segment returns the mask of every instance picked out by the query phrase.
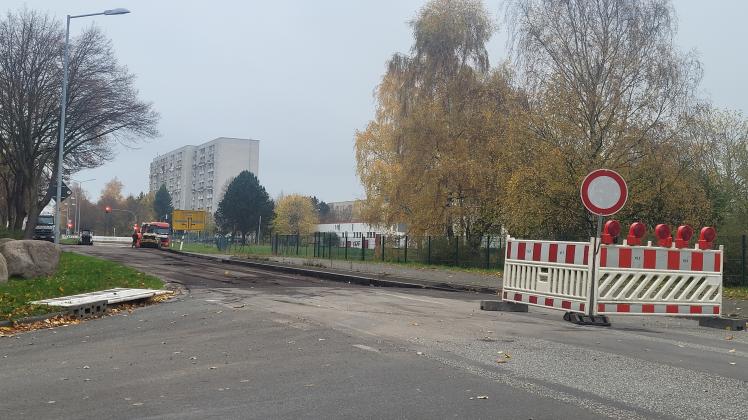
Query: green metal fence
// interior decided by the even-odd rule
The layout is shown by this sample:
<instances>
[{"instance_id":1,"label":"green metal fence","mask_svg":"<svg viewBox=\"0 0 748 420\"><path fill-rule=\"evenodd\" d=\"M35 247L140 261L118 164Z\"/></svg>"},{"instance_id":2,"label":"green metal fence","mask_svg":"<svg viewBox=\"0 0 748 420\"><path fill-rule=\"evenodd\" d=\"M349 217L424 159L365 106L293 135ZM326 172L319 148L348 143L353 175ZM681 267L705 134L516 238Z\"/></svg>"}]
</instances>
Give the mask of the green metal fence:
<instances>
[{"instance_id":1,"label":"green metal fence","mask_svg":"<svg viewBox=\"0 0 748 420\"><path fill-rule=\"evenodd\" d=\"M387 235L377 235L373 237L344 237L334 233L318 232L311 235L272 235L270 249L273 255L282 256L339 260L362 261L445 266L503 270L505 251L505 237L498 235L490 235L478 238L435 236ZM748 266L747 262L748 242L746 235L731 235L717 238L715 246L724 245L724 283L728 285L741 285L748 286Z\"/></svg>"},{"instance_id":2,"label":"green metal fence","mask_svg":"<svg viewBox=\"0 0 748 420\"><path fill-rule=\"evenodd\" d=\"M341 260L420 264L427 265L457 266L467 268L502 269L504 254L504 238L498 235L475 238L435 236L386 235L345 237L334 233L318 232L311 235L274 235L272 239L272 253L279 256L306 257Z\"/></svg>"}]
</instances>

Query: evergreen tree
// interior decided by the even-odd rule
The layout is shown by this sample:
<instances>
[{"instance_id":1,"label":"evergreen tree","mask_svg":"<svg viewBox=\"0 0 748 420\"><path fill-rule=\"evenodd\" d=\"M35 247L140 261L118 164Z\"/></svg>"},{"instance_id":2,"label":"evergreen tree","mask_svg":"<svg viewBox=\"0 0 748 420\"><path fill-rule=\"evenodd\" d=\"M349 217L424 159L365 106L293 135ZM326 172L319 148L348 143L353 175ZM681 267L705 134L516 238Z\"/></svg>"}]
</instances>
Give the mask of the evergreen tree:
<instances>
[{"instance_id":1,"label":"evergreen tree","mask_svg":"<svg viewBox=\"0 0 748 420\"><path fill-rule=\"evenodd\" d=\"M224 231L241 233L243 244L245 241L248 232L255 232L261 235L266 229L273 217L273 203L265 189L254 174L245 170L235 177L228 185L223 197L219 203L215 216L216 224Z\"/></svg>"},{"instance_id":2,"label":"evergreen tree","mask_svg":"<svg viewBox=\"0 0 748 420\"><path fill-rule=\"evenodd\" d=\"M164 184L162 184L158 191L157 189L153 203L153 207L157 220L162 221L171 218L171 214L174 209L172 204L172 200L170 195Z\"/></svg>"}]
</instances>

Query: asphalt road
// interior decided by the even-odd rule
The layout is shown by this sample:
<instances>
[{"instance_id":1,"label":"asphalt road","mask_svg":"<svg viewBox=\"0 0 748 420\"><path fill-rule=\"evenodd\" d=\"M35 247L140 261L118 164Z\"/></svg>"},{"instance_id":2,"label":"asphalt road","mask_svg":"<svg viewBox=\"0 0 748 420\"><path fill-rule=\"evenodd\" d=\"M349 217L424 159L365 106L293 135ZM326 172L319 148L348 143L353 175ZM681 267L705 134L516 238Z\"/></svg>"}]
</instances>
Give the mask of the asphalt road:
<instances>
[{"instance_id":1,"label":"asphalt road","mask_svg":"<svg viewBox=\"0 0 748 420\"><path fill-rule=\"evenodd\" d=\"M187 293L173 301L68 327L38 331L0 340L0 418L513 418L744 418L748 412L748 334L700 328L692 320L649 317L614 318L612 328L576 326L562 321L560 312L532 308L530 313L480 312L477 301L487 296L464 293L357 286L210 262L153 250L135 250L117 246L75 247L80 252L111 258L183 286Z\"/></svg>"}]
</instances>

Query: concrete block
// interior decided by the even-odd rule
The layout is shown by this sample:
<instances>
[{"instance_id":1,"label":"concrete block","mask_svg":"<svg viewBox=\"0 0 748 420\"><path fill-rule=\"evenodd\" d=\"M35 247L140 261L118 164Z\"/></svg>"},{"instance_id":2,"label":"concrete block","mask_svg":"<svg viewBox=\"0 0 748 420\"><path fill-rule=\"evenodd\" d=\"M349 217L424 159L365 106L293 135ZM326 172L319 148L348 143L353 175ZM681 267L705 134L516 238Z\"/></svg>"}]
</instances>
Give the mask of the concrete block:
<instances>
[{"instance_id":1,"label":"concrete block","mask_svg":"<svg viewBox=\"0 0 748 420\"><path fill-rule=\"evenodd\" d=\"M494 311L517 312L528 312L528 305L519 303L500 301L502 300L482 300L480 304L480 309L487 311Z\"/></svg>"},{"instance_id":2,"label":"concrete block","mask_svg":"<svg viewBox=\"0 0 748 420\"><path fill-rule=\"evenodd\" d=\"M705 327L729 330L736 331L742 331L746 329L746 325L748 322L748 318L738 318L716 317L705 317L703 318L699 318L699 325Z\"/></svg>"},{"instance_id":3,"label":"concrete block","mask_svg":"<svg viewBox=\"0 0 748 420\"><path fill-rule=\"evenodd\" d=\"M102 300L100 301L85 303L79 305L66 307L70 316L77 318L86 318L103 315L107 309L107 300Z\"/></svg>"}]
</instances>

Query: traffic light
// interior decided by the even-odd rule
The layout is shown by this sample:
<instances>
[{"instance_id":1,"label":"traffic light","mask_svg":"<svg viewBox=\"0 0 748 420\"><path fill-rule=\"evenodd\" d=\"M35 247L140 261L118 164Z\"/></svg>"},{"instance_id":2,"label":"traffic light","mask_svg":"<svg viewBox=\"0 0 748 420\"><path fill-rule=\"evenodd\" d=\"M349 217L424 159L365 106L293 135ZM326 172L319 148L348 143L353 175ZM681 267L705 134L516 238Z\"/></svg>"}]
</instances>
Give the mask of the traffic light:
<instances>
[{"instance_id":1,"label":"traffic light","mask_svg":"<svg viewBox=\"0 0 748 420\"><path fill-rule=\"evenodd\" d=\"M107 213L111 213L112 209L110 206L106 206L105 208L105 212Z\"/></svg>"}]
</instances>

